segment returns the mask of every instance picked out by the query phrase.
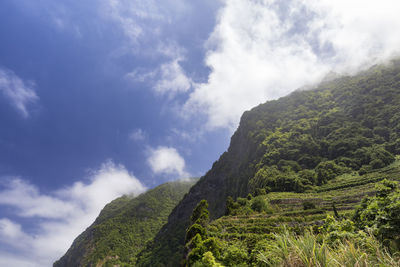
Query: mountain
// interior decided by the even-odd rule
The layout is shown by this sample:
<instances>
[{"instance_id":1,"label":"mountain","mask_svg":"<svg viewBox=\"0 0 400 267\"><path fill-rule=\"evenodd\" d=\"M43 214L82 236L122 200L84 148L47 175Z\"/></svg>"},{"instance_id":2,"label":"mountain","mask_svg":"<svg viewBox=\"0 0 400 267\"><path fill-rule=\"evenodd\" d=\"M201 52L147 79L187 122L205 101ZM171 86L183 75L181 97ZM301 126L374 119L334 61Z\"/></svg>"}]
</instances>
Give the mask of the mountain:
<instances>
[{"instance_id":1,"label":"mountain","mask_svg":"<svg viewBox=\"0 0 400 267\"><path fill-rule=\"evenodd\" d=\"M56 267L69 266L132 266L136 260L136 254L144 247L145 243L152 239L166 222L168 216L172 210L189 190L192 185L198 180L192 179L187 181L180 181L165 183L136 197L124 196L116 199L105 206L93 224L77 237L70 248L63 257L53 264Z\"/></svg>"},{"instance_id":2,"label":"mountain","mask_svg":"<svg viewBox=\"0 0 400 267\"><path fill-rule=\"evenodd\" d=\"M137 266L179 266L184 258L184 249L186 230L191 224L190 218L195 207L203 199L208 201L211 220L216 224L216 228L208 229L209 236L215 236L223 230L228 232L222 215L232 215L226 206L227 200L231 208L243 205L248 214L244 211L238 213L248 219L253 210L251 206L256 207L266 201L270 212L291 212L302 217L302 212L298 208L318 205L315 218L310 221L310 226L321 224L321 220L329 212L337 213L335 201L342 203L338 208L352 210L362 197L374 194L374 184L384 177L397 180L398 176L387 177L379 171L389 168L393 174L398 173L394 156L400 154L400 61L396 60L384 65L375 66L354 76L345 76L323 82L313 90L297 91L285 97L262 104L243 114L238 128L232 137L228 151L222 154L205 176L200 179L172 212L167 222L156 236L138 256ZM303 225L307 224L307 218L300 219ZM259 204L253 204L256 194ZM292 220L280 214L282 220ZM242 199L250 194L248 202ZM234 220L228 218L226 223L230 224ZM280 227L279 219L273 223ZM256 220L257 215L253 215L252 222ZM357 186L361 186L360 192L356 190ZM241 203L233 202L233 198Z\"/></svg>"},{"instance_id":3,"label":"mountain","mask_svg":"<svg viewBox=\"0 0 400 267\"><path fill-rule=\"evenodd\" d=\"M55 266L189 266L373 266L400 266L400 261L389 252L398 252L400 248L400 190L397 184L400 179L400 60L395 60L385 65L377 65L354 76L331 77L312 89L296 91L285 97L262 104L243 114L238 128L232 137L228 150L215 162L210 170L183 196L185 190L171 202L157 191L172 185L164 185L135 199L125 197L118 199L106 206L95 223L78 238L65 256L56 262ZM164 224L169 212L168 222Z\"/></svg>"}]
</instances>

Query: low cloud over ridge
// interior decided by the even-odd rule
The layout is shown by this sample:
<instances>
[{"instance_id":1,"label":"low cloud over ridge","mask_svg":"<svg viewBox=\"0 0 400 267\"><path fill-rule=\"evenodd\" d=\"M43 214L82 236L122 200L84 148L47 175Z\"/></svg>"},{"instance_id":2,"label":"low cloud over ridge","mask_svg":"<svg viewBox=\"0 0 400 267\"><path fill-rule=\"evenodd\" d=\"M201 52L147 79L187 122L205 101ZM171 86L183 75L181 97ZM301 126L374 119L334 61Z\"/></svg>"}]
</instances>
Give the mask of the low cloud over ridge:
<instances>
[{"instance_id":1,"label":"low cloud over ridge","mask_svg":"<svg viewBox=\"0 0 400 267\"><path fill-rule=\"evenodd\" d=\"M225 6L220 10L216 27L208 40L208 53L205 61L210 70L207 82L197 84L185 105L184 111L194 114L205 113L207 117L207 129L225 127L235 129L243 111L265 101L283 96L298 88L308 84L317 82L330 71L351 73L386 60L398 52L400 45L400 37L397 33L400 28L400 18L397 11L400 7L400 2L393 0L376 1L368 0L364 1L292 0L283 1L271 0L258 1L238 0L224 1Z\"/></svg>"}]
</instances>

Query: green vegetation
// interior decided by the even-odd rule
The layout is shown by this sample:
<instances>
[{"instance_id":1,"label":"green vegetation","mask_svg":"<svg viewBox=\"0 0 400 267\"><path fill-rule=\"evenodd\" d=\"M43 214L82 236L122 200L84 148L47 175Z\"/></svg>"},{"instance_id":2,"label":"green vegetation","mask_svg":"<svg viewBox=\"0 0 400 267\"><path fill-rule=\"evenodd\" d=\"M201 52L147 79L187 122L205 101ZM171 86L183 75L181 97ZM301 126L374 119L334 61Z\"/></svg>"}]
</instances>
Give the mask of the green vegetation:
<instances>
[{"instance_id":1,"label":"green vegetation","mask_svg":"<svg viewBox=\"0 0 400 267\"><path fill-rule=\"evenodd\" d=\"M400 191L396 182L387 180L386 179L376 185L376 195L373 197L365 198L357 209L353 218L360 229L371 229L379 239L381 241L395 250L400 250Z\"/></svg>"},{"instance_id":2,"label":"green vegetation","mask_svg":"<svg viewBox=\"0 0 400 267\"><path fill-rule=\"evenodd\" d=\"M297 234L304 234L304 226L320 225L328 213L338 217L350 218L356 205L366 196L374 196L375 184L384 179L398 179L399 171L395 156L400 154L400 61L396 60L387 65L376 66L355 76L347 76L323 83L313 90L295 92L288 96L261 105L243 114L239 127L232 137L230 147L192 189L172 213L168 224L157 236L157 246L149 247L143 252L142 266L179 266L182 255L185 233L182 229L187 229L190 224L190 216L196 204L203 199L208 200L210 216L213 221L208 226L208 234L219 239L228 253L225 257L254 259L253 247L259 246L258 242L266 242L276 233L282 233L281 225L286 224ZM241 254L229 249L226 244L234 246L242 239L248 240L239 244ZM171 245L168 240L172 237L179 241L177 245ZM223 263L223 259L212 255L217 262ZM256 197L263 198L266 204L262 204ZM249 193L254 197L247 199Z\"/></svg>"},{"instance_id":3,"label":"green vegetation","mask_svg":"<svg viewBox=\"0 0 400 267\"><path fill-rule=\"evenodd\" d=\"M210 171L198 181L172 211L168 220L153 240L144 247L132 244L132 262L136 261L136 266L253 266L399 266L400 230L400 195L396 182L400 180L400 59L384 65L376 66L355 76L347 76L323 83L313 90L297 91L287 96L261 105L243 114L239 127L232 137L230 147L213 165ZM118 260L126 253L102 253L112 257L112 262L123 267ZM104 233L113 232L109 227Z\"/></svg>"},{"instance_id":4,"label":"green vegetation","mask_svg":"<svg viewBox=\"0 0 400 267\"><path fill-rule=\"evenodd\" d=\"M314 197L319 194L319 198L310 198L308 194L291 193L296 195L299 199L287 198L287 193L276 193L258 197L246 202L241 198L231 204L235 207L231 212L233 214L222 217L208 224L201 234L211 240L217 245L208 250L203 246L201 250L197 250L196 258L188 266L333 266L400 266L399 244L400 230L399 217L400 197L398 181L386 180L376 183L372 183L373 187L366 185L359 189L374 195L363 199L360 206L356 207L354 202L344 195L336 199L341 215L331 210L326 206L320 209L316 208L317 201L321 204L323 199L329 199L327 192L314 193ZM267 210L259 210L258 199L264 199L263 203L271 208ZM387 168L399 174L395 178L400 180L400 169L394 164ZM213 265L208 265L202 261L205 256L212 259ZM352 210L346 211L346 204L351 204ZM249 206L253 212L249 213L245 206ZM332 190L333 195L339 190ZM271 203L277 203L275 206L271 207ZM346 199L349 203L343 203Z\"/></svg>"},{"instance_id":5,"label":"green vegetation","mask_svg":"<svg viewBox=\"0 0 400 267\"><path fill-rule=\"evenodd\" d=\"M392 255L384 248L381 245L375 237L364 235L358 243L354 243L355 239L345 239L333 245L329 245L324 239L324 235L317 235L307 230L305 234L300 236L292 235L287 232L274 235L274 240L264 248L264 251L261 250L257 256L257 266L285 266L289 267L310 266L345 267L362 266L400 266L399 259Z\"/></svg>"},{"instance_id":6,"label":"green vegetation","mask_svg":"<svg viewBox=\"0 0 400 267\"><path fill-rule=\"evenodd\" d=\"M181 181L163 184L135 198L124 196L117 199L106 205L94 223L76 239L71 247L68 251L54 266L121 266L134 266L137 258L136 257L139 251L144 248L145 243L153 239L156 234L167 221L168 216L172 210L182 198L189 190L196 180L194 179L189 181Z\"/></svg>"},{"instance_id":7,"label":"green vegetation","mask_svg":"<svg viewBox=\"0 0 400 267\"><path fill-rule=\"evenodd\" d=\"M361 75L354 77L347 77L337 81L321 85L321 90L315 90L293 93L291 96L267 103L244 115L244 124L248 131L248 136L253 139L255 157L252 163L248 165L249 171L255 173L248 183L248 190L254 194L257 188L263 188L267 191L289 191L302 192L316 185L322 185L339 175L356 171L363 175L369 171L387 166L395 160L393 154L399 153L397 142L399 138L398 132L399 96L398 89L394 87L387 87L388 83L399 85L398 76L393 77L391 70L377 67ZM397 62L392 69L398 70Z\"/></svg>"},{"instance_id":8,"label":"green vegetation","mask_svg":"<svg viewBox=\"0 0 400 267\"><path fill-rule=\"evenodd\" d=\"M186 256L184 262L184 266L201 265L209 265L213 266L212 263L216 265L214 255L219 257L221 252L221 247L214 237L209 237L207 233L205 228L208 224L209 220L208 204L206 200L201 200L198 204L194 210L191 219L191 226L187 229L186 238L185 251Z\"/></svg>"}]
</instances>

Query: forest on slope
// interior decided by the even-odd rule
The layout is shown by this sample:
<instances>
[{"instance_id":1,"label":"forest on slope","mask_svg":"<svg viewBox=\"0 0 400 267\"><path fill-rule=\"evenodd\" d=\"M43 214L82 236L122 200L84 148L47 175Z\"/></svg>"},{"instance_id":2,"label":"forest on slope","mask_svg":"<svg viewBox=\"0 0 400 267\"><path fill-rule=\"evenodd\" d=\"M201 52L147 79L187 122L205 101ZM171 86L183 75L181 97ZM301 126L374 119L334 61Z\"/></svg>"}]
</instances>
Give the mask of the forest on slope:
<instances>
[{"instance_id":1,"label":"forest on slope","mask_svg":"<svg viewBox=\"0 0 400 267\"><path fill-rule=\"evenodd\" d=\"M366 184L372 184L382 179L376 176L379 170L393 164L396 155L400 154L400 61L395 60L390 63L373 67L354 76L346 76L322 83L312 90L297 91L285 97L262 104L243 114L239 127L232 137L229 149L213 164L212 168L190 191L170 215L168 222L144 251L139 254L138 266L177 266L182 263L186 231L190 225L190 218L193 210L203 198L209 202L210 219L214 220L226 214L226 201L230 196L234 199L247 197L249 193L253 195L261 195L271 192L284 192L307 193L329 191L336 186L349 189L348 185L354 186L359 182Z\"/></svg>"}]
</instances>

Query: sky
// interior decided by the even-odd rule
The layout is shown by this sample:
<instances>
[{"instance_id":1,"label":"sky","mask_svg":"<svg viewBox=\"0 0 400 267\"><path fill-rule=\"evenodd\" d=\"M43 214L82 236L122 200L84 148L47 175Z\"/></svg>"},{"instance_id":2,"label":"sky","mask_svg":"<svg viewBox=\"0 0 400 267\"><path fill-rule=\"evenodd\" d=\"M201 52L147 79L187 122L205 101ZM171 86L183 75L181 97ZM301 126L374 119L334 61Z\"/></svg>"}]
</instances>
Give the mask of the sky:
<instances>
[{"instance_id":1,"label":"sky","mask_svg":"<svg viewBox=\"0 0 400 267\"><path fill-rule=\"evenodd\" d=\"M335 0L191 0L86 0L82 1L64 0L1 0L0 8L0 266L47 266L64 254L76 236L92 223L105 204L124 194L137 195L157 185L168 181L202 176L228 147L231 135L237 127L242 113L261 103L284 96L295 90L314 85L330 73L351 74L399 55L400 2L393 0Z\"/></svg>"}]
</instances>

